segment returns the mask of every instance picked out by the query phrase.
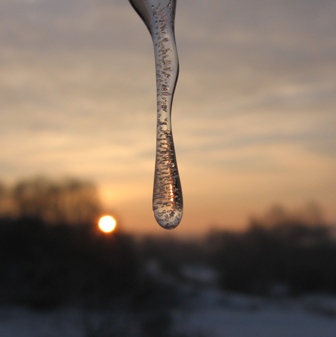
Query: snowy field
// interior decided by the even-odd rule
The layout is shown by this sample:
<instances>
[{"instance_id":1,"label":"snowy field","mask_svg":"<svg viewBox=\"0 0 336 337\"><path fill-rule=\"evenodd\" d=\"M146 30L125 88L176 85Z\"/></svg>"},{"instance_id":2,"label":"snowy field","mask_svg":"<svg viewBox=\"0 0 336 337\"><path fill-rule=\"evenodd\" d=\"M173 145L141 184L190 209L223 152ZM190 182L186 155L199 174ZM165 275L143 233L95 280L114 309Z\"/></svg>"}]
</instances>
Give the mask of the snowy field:
<instances>
[{"instance_id":1,"label":"snowy field","mask_svg":"<svg viewBox=\"0 0 336 337\"><path fill-rule=\"evenodd\" d=\"M219 295L212 291L208 291L203 293L186 315L181 314L179 324L182 331L188 332L191 336L234 337L336 337L336 298L328 298L321 296L315 296L307 297L295 300L268 300L235 295Z\"/></svg>"},{"instance_id":2,"label":"snowy field","mask_svg":"<svg viewBox=\"0 0 336 337\"><path fill-rule=\"evenodd\" d=\"M252 298L230 294L222 294L213 289L205 289L190 294L187 306L183 309L176 311L174 315L176 331L186 336L201 337L329 337L336 337L336 298L332 298L320 296L312 296L294 300L271 300ZM66 308L48 312L38 312L19 307L0 307L0 337L87 337L88 333L85 327L83 312L74 309ZM181 336L177 332L176 336Z\"/></svg>"}]
</instances>

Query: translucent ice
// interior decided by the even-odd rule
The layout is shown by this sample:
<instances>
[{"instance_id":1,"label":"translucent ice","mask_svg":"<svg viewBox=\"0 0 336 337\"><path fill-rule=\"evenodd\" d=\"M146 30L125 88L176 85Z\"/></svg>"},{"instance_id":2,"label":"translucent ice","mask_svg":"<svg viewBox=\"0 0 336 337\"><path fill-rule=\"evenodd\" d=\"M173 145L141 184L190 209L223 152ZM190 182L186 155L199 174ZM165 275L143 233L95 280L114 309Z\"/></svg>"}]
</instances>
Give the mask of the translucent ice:
<instances>
[{"instance_id":1,"label":"translucent ice","mask_svg":"<svg viewBox=\"0 0 336 337\"><path fill-rule=\"evenodd\" d=\"M172 229L178 226L181 220L183 212L183 203L182 190L177 165L172 132L171 115L171 111L174 93L178 77L179 69L177 50L175 41L174 28L176 0L129 0L132 5L144 22L150 33L152 38L154 48L156 72L157 94L157 116L156 149L156 157L153 198L153 210L156 221L165 229Z\"/></svg>"}]
</instances>

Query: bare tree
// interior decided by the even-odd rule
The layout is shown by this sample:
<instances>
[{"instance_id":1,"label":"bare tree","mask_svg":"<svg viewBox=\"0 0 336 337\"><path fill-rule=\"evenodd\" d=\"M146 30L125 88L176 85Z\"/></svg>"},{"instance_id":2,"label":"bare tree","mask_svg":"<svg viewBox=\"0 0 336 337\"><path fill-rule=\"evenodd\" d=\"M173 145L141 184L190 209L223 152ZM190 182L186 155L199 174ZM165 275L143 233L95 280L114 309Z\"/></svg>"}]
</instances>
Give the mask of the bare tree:
<instances>
[{"instance_id":1,"label":"bare tree","mask_svg":"<svg viewBox=\"0 0 336 337\"><path fill-rule=\"evenodd\" d=\"M96 218L100 211L100 202L96 188L93 183L72 178L59 181L52 181L44 177L39 177L31 179L25 180L19 182L14 186L12 194L17 216L23 218L27 218L40 220L46 223L55 224L69 224L73 225L78 224L92 223Z\"/></svg>"}]
</instances>

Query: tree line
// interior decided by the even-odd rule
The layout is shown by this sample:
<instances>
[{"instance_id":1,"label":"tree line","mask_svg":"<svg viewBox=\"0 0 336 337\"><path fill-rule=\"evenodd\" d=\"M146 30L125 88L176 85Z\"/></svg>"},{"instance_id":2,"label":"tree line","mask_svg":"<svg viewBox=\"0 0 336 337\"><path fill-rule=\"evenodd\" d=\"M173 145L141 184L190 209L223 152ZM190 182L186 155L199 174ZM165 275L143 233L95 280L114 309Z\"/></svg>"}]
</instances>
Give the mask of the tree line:
<instances>
[{"instance_id":1,"label":"tree line","mask_svg":"<svg viewBox=\"0 0 336 337\"><path fill-rule=\"evenodd\" d=\"M223 289L235 291L263 295L290 296L306 293L321 292L336 293L336 271L335 267L336 255L336 246L335 227L329 226L324 223L321 209L315 204L310 204L306 209L300 212L290 212L281 207L274 207L262 217L251 220L249 227L244 232L220 231L212 233L208 238L208 247L210 247L209 260L219 273L220 277L220 284Z\"/></svg>"},{"instance_id":2,"label":"tree line","mask_svg":"<svg viewBox=\"0 0 336 337\"><path fill-rule=\"evenodd\" d=\"M97 190L95 186L92 182L73 178L66 178L59 180L54 180L44 177L35 177L21 180L11 186L7 186L0 182L0 218L5 219L24 219L32 221L39 221L48 224L67 224L71 225L86 224L92 223L97 217L101 211L101 206Z\"/></svg>"}]
</instances>

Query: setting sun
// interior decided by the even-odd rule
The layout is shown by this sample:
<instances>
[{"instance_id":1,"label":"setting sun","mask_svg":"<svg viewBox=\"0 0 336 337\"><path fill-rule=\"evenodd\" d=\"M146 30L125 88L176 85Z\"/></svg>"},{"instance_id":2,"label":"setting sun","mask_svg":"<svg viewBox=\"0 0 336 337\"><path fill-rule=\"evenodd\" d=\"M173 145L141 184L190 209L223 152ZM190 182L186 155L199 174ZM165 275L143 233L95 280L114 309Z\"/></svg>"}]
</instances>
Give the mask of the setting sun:
<instances>
[{"instance_id":1,"label":"setting sun","mask_svg":"<svg viewBox=\"0 0 336 337\"><path fill-rule=\"evenodd\" d=\"M106 215L104 216L103 216L99 219L98 226L101 231L105 233L110 233L115 230L117 222L116 221L112 216Z\"/></svg>"}]
</instances>

